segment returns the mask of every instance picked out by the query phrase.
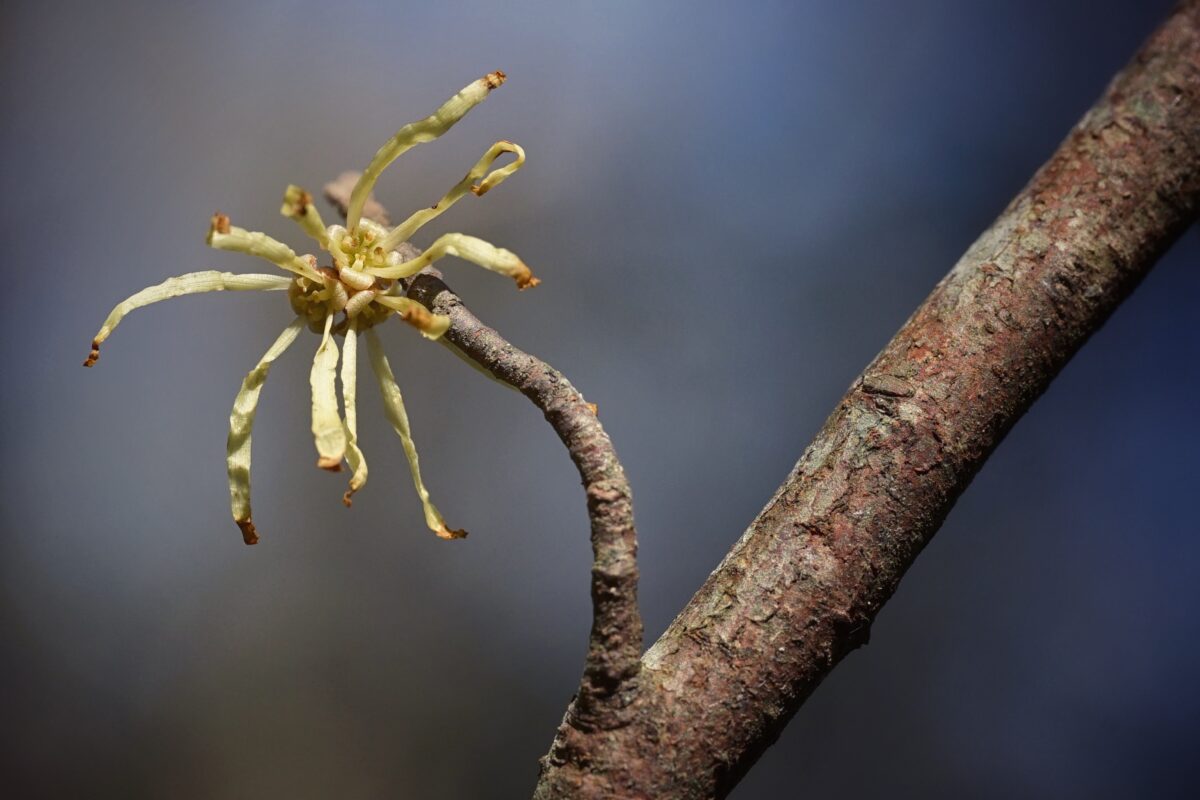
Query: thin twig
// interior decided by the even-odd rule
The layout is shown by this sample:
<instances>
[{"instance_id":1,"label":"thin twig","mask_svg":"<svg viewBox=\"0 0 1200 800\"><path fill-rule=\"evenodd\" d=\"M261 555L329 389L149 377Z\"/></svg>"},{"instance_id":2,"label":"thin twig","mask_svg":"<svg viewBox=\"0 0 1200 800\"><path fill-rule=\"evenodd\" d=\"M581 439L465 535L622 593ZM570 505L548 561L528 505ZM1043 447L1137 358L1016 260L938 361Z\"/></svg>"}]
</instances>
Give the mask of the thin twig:
<instances>
[{"instance_id":1,"label":"thin twig","mask_svg":"<svg viewBox=\"0 0 1200 800\"><path fill-rule=\"evenodd\" d=\"M587 733L614 729L623 725L635 702L644 628L637 605L637 547L630 488L611 441L597 417L595 409L559 371L510 344L493 329L480 322L442 280L439 271L429 267L408 282L408 295L437 313L447 315L452 323L443 338L457 351L500 382L526 395L543 413L567 449L581 477L586 494L593 553L591 587L593 618L585 666L578 695L566 714L563 726ZM326 198L344 214L357 173L344 173L324 188ZM386 225L386 209L370 199L363 214Z\"/></svg>"}]
</instances>

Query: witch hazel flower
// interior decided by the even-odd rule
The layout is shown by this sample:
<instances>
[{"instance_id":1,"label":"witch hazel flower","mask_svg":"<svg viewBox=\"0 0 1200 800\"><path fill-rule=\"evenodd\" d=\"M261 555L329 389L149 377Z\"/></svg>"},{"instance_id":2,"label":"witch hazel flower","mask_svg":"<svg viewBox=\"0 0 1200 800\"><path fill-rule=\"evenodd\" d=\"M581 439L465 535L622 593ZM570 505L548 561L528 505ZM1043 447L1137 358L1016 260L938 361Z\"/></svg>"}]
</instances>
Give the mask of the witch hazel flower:
<instances>
[{"instance_id":1,"label":"witch hazel flower","mask_svg":"<svg viewBox=\"0 0 1200 800\"><path fill-rule=\"evenodd\" d=\"M234 401L227 444L227 465L232 515L247 545L258 541L250 503L251 438L260 395L272 364L290 347L306 327L321 336L311 367L312 431L320 468L337 472L345 461L351 473L344 503L367 482L367 464L357 438L357 369L359 337L365 338L369 363L381 390L386 416L401 440L428 527L442 539L463 538L467 532L449 528L426 490L399 386L374 327L396 316L430 339L436 340L448 329L451 320L404 296L403 282L442 257L455 256L513 279L521 290L539 283L516 254L460 232L443 234L422 252L409 242L412 236L468 193L481 196L520 169L526 160L522 147L504 140L492 145L466 175L433 206L418 210L392 230L363 216L375 183L384 169L408 149L441 136L506 80L499 70L469 84L425 119L405 125L380 148L352 189L344 225L325 225L308 192L294 185L286 189L281 214L295 221L316 243L324 255L301 255L269 236L234 226L226 215L216 213L211 221L207 242L212 248L253 255L271 263L288 274L239 274L215 271L189 272L138 292L116 305L96 335L84 367L96 364L100 347L130 311L161 301L185 295L217 291L284 291L296 315L245 378ZM504 166L492 169L505 154L515 157ZM341 409L336 394L341 379ZM340 351L335 338L344 339Z\"/></svg>"}]
</instances>

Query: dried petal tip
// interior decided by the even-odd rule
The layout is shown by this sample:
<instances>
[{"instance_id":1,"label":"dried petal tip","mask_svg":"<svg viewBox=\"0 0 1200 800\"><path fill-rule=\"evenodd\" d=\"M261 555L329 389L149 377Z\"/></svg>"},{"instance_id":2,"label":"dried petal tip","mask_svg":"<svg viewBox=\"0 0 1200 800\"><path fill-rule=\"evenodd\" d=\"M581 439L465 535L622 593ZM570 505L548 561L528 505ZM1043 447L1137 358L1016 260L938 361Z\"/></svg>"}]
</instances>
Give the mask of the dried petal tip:
<instances>
[{"instance_id":1,"label":"dried petal tip","mask_svg":"<svg viewBox=\"0 0 1200 800\"><path fill-rule=\"evenodd\" d=\"M317 460L317 466L322 469L332 472L341 472L341 459L336 459L331 457L323 456Z\"/></svg>"},{"instance_id":2,"label":"dried petal tip","mask_svg":"<svg viewBox=\"0 0 1200 800\"><path fill-rule=\"evenodd\" d=\"M212 237L214 233L223 234L230 234L231 222L228 216L218 211L210 218L210 227L206 242L211 246Z\"/></svg>"},{"instance_id":3,"label":"dried petal tip","mask_svg":"<svg viewBox=\"0 0 1200 800\"><path fill-rule=\"evenodd\" d=\"M280 211L283 216L294 219L304 216L308 207L312 204L313 199L311 194L296 185L289 185L285 192L284 201Z\"/></svg>"},{"instance_id":4,"label":"dried petal tip","mask_svg":"<svg viewBox=\"0 0 1200 800\"><path fill-rule=\"evenodd\" d=\"M352 507L352 495L354 494L354 490L347 490L344 494L342 500L344 505L348 508Z\"/></svg>"},{"instance_id":5,"label":"dried petal tip","mask_svg":"<svg viewBox=\"0 0 1200 800\"><path fill-rule=\"evenodd\" d=\"M235 521L242 533L245 545L253 545L257 543L259 539L256 530L255 526L251 519L244 520L235 520Z\"/></svg>"},{"instance_id":6,"label":"dried petal tip","mask_svg":"<svg viewBox=\"0 0 1200 800\"><path fill-rule=\"evenodd\" d=\"M507 77L503 71L497 70L485 76L484 79L486 82L489 90L497 88L504 83Z\"/></svg>"},{"instance_id":7,"label":"dried petal tip","mask_svg":"<svg viewBox=\"0 0 1200 800\"><path fill-rule=\"evenodd\" d=\"M513 276L519 290L523 290L537 286L541 283L540 279L534 276L528 266L522 262Z\"/></svg>"},{"instance_id":8,"label":"dried petal tip","mask_svg":"<svg viewBox=\"0 0 1200 800\"><path fill-rule=\"evenodd\" d=\"M437 339L449 328L450 321L448 316L430 313L425 307L417 303L414 303L399 313L401 319L416 328L428 338Z\"/></svg>"},{"instance_id":9,"label":"dried petal tip","mask_svg":"<svg viewBox=\"0 0 1200 800\"><path fill-rule=\"evenodd\" d=\"M468 534L466 530L460 529L450 529L443 524L434 532L439 538L447 540L461 539L466 538Z\"/></svg>"},{"instance_id":10,"label":"dried petal tip","mask_svg":"<svg viewBox=\"0 0 1200 800\"><path fill-rule=\"evenodd\" d=\"M96 363L100 355L99 348L100 342L93 340L89 355L82 365L90 368Z\"/></svg>"}]
</instances>

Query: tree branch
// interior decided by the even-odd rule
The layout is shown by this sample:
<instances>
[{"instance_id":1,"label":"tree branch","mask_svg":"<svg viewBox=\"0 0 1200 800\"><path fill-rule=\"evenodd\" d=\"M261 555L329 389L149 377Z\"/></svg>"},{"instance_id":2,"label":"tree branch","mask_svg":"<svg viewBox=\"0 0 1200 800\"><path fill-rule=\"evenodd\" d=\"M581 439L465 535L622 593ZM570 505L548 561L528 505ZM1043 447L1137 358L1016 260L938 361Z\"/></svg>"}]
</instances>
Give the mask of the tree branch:
<instances>
[{"instance_id":1,"label":"tree branch","mask_svg":"<svg viewBox=\"0 0 1200 800\"><path fill-rule=\"evenodd\" d=\"M585 666L578 694L563 723L590 732L609 730L622 725L636 695L644 628L637 605L637 546L630 487L611 441L596 415L596 410L558 370L519 349L478 320L442 280L437 269L427 268L407 283L408 296L452 321L442 339L497 380L521 392L539 408L566 447L581 477L586 494L593 553L591 587L593 618ZM349 171L324 187L325 197L345 215L350 192L359 174ZM364 209L363 215L387 225L387 211L371 197ZM420 252L409 243L406 258L415 258Z\"/></svg>"},{"instance_id":2,"label":"tree branch","mask_svg":"<svg viewBox=\"0 0 1200 800\"><path fill-rule=\"evenodd\" d=\"M993 449L1092 332L1096 331L1197 213L1200 202L1200 0L1185 0L1136 56L1028 185L954 267L846 394L775 495L657 643L644 655L638 695L624 727L596 732L565 724L544 763L535 798L708 798L725 796L776 737L809 694L845 655L866 642L873 619Z\"/></svg>"}]
</instances>

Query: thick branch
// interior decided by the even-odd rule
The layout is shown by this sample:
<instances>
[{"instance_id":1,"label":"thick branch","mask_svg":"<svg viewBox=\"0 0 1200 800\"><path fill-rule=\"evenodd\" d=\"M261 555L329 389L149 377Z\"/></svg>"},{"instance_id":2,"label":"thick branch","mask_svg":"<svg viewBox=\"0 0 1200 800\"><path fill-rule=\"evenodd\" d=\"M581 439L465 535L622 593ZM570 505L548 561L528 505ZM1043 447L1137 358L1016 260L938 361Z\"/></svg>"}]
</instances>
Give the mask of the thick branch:
<instances>
[{"instance_id":1,"label":"thick branch","mask_svg":"<svg viewBox=\"0 0 1200 800\"><path fill-rule=\"evenodd\" d=\"M611 441L597 417L595 410L561 373L545 363L513 346L496 332L479 321L442 280L436 269L426 269L410 281L407 294L437 313L449 316L452 322L443 339L490 374L528 397L540 409L566 447L581 477L587 499L593 557L591 584L593 619L586 661L579 692L563 723L588 731L608 730L622 725L636 695L644 626L637 605L637 546L630 487ZM344 213L357 173L345 173L324 188L326 197ZM371 198L363 214L386 225L386 211ZM413 247L410 258L420 254Z\"/></svg>"},{"instance_id":2,"label":"thick branch","mask_svg":"<svg viewBox=\"0 0 1200 800\"><path fill-rule=\"evenodd\" d=\"M871 623L908 568L1002 437L1196 215L1200 202L1200 0L1183 2L991 228L981 236L846 394L771 501L644 659L638 697L627 726L598 734L572 728L560 729L537 788L537 798L712 798L726 795L830 670L849 652L866 642Z\"/></svg>"}]
</instances>

